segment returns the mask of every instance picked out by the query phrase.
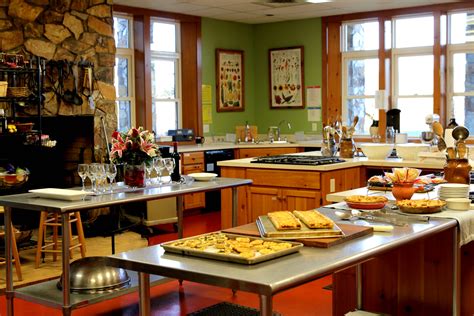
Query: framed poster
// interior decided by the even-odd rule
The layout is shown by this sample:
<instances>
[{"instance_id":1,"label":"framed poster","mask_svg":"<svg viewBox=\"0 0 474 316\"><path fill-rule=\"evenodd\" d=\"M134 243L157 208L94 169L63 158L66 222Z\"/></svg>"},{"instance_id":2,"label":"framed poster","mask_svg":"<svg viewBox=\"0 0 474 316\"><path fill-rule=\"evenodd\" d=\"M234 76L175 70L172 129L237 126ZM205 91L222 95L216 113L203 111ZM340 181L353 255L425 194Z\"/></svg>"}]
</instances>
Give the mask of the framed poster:
<instances>
[{"instance_id":1,"label":"framed poster","mask_svg":"<svg viewBox=\"0 0 474 316\"><path fill-rule=\"evenodd\" d=\"M239 50L234 50L216 49L216 84L217 112L236 111L244 111L244 58L243 51Z\"/></svg>"},{"instance_id":2,"label":"framed poster","mask_svg":"<svg viewBox=\"0 0 474 316\"><path fill-rule=\"evenodd\" d=\"M269 51L270 87L270 108L304 108L304 65L303 61L304 55L303 46L298 47L271 49Z\"/></svg>"}]
</instances>

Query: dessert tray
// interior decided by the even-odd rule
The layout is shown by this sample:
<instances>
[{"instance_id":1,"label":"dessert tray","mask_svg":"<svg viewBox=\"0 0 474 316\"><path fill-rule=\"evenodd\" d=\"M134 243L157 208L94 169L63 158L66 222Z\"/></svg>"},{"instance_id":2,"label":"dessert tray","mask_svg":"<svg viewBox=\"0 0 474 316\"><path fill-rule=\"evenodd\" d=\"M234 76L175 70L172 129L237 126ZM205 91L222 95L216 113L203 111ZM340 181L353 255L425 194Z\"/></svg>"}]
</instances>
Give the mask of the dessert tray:
<instances>
[{"instance_id":1,"label":"dessert tray","mask_svg":"<svg viewBox=\"0 0 474 316\"><path fill-rule=\"evenodd\" d=\"M310 228L302 222L299 229L285 230L279 230L274 226L272 222L267 215L263 215L258 217L256 223L261 236L267 238L290 239L323 238L332 238L345 236L343 232L335 223L332 228Z\"/></svg>"},{"instance_id":2,"label":"dessert tray","mask_svg":"<svg viewBox=\"0 0 474 316\"><path fill-rule=\"evenodd\" d=\"M161 244L165 251L179 254L206 258L230 262L246 264L253 264L269 260L299 251L303 244L298 242L285 241L265 239L264 238L233 234L218 232L214 232L167 242Z\"/></svg>"}]
</instances>

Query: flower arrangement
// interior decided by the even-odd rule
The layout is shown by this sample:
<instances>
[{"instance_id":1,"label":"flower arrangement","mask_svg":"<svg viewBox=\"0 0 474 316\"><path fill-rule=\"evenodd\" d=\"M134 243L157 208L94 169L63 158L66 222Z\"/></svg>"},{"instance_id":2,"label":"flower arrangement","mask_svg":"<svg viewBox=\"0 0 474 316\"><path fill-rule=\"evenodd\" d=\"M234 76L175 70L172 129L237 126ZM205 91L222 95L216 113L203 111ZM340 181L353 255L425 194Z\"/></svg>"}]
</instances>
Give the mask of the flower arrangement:
<instances>
[{"instance_id":1,"label":"flower arrangement","mask_svg":"<svg viewBox=\"0 0 474 316\"><path fill-rule=\"evenodd\" d=\"M112 135L112 148L110 154L110 161L116 164L125 163L135 165L145 163L149 164L153 158L160 155L158 147L154 142L154 135L150 132L142 127L137 128L133 127L128 132L124 133L114 131Z\"/></svg>"}]
</instances>

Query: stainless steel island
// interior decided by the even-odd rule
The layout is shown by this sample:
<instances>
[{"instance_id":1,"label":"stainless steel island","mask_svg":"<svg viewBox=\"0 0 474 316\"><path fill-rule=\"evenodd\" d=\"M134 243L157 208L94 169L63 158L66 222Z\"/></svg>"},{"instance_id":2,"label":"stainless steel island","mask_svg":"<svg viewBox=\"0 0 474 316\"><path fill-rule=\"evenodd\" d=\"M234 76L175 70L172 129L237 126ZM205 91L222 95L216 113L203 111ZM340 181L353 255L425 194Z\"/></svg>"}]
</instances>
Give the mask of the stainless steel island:
<instances>
[{"instance_id":1,"label":"stainless steel island","mask_svg":"<svg viewBox=\"0 0 474 316\"><path fill-rule=\"evenodd\" d=\"M452 295L439 304L444 307L437 306L437 301L433 304L432 308L439 311L446 307L446 303L452 307L452 313L456 315L456 294L457 228L457 221L448 219L432 219L427 223L412 223L404 227L395 227L392 233L375 233L370 236L361 237L330 248L321 248L303 247L299 252L254 265L246 265L193 257L165 252L160 245L130 251L107 257L107 262L111 265L132 270L139 272L140 310L140 315L149 315L150 310L149 283L149 274L156 274L168 277L254 293L259 295L261 315L267 316L272 315L272 299L275 294L349 267L358 265L376 256L408 245L412 242L421 240L441 234L447 234L452 236L450 249L446 249L452 267L451 271L446 271L449 284L436 284L451 289ZM320 209L334 219L334 213L328 209ZM444 282L445 279L439 279L437 283ZM435 275L431 276L436 279Z\"/></svg>"},{"instance_id":2,"label":"stainless steel island","mask_svg":"<svg viewBox=\"0 0 474 316\"><path fill-rule=\"evenodd\" d=\"M183 195L189 193L203 192L226 189L232 189L232 210L235 225L237 216L237 187L251 184L252 180L231 178L218 178L212 181L194 182L159 186L109 194L104 194L96 196L90 196L78 201L68 201L40 198L35 193L28 193L5 196L0 196L0 205L5 207L5 227L10 227L11 221L12 208L19 209L18 212L45 211L61 214L62 242L62 267L64 280L70 280L69 253L69 235L68 214L75 211L79 211L141 201L146 201L171 197L177 197L178 236L182 237L183 225ZM91 297L85 297L83 301L76 299L71 300L70 289L70 282L64 282L61 300L56 293L49 293L44 289L29 292L27 287L21 289L21 293L13 290L12 262L12 236L10 230L6 230L6 283L7 315L14 315L13 300L15 296L54 307L62 307L63 315L70 315L72 308L82 306L95 300Z\"/></svg>"}]
</instances>

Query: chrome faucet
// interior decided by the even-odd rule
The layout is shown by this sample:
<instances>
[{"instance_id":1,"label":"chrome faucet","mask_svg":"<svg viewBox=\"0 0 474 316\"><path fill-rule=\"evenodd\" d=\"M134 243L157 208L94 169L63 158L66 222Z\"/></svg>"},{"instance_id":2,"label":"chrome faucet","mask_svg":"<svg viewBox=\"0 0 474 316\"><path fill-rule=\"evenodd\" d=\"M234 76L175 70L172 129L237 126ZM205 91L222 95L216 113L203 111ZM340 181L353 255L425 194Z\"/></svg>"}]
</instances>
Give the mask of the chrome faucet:
<instances>
[{"instance_id":1,"label":"chrome faucet","mask_svg":"<svg viewBox=\"0 0 474 316\"><path fill-rule=\"evenodd\" d=\"M279 141L281 141L281 129L280 127L282 123L286 122L289 130L291 130L291 125L287 120L283 120L281 121L280 121L277 127L276 132L276 139Z\"/></svg>"}]
</instances>

